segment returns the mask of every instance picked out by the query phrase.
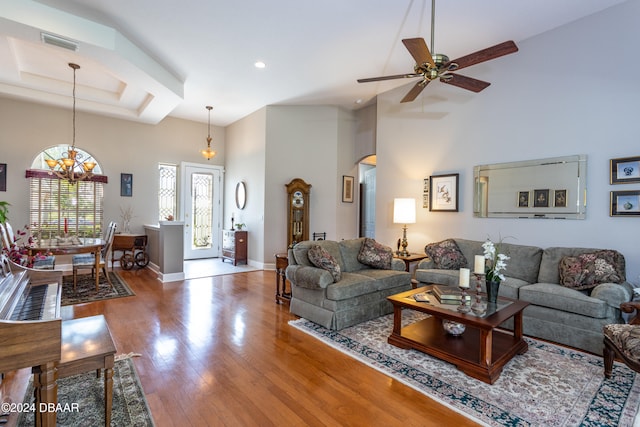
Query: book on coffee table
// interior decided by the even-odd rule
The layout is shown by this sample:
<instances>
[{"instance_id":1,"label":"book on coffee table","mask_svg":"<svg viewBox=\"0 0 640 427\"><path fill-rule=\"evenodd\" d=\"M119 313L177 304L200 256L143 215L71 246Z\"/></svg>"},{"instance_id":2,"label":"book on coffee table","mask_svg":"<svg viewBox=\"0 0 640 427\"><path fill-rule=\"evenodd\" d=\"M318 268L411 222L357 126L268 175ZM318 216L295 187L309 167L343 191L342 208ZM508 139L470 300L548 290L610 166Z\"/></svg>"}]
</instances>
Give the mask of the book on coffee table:
<instances>
[{"instance_id":1,"label":"book on coffee table","mask_svg":"<svg viewBox=\"0 0 640 427\"><path fill-rule=\"evenodd\" d=\"M461 291L457 288L444 286L433 286L432 292L436 297L441 304L460 304L462 297ZM471 300L471 296L467 294L465 300L470 303Z\"/></svg>"}]
</instances>

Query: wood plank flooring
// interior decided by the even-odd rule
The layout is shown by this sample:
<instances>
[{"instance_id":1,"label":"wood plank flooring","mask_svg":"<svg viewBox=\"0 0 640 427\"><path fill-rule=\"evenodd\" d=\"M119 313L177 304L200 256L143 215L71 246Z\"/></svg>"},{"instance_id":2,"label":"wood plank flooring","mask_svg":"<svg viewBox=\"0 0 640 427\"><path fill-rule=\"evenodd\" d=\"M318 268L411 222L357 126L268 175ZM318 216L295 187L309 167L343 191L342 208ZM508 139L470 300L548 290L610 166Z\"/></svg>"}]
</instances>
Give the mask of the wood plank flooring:
<instances>
[{"instance_id":1,"label":"wood plank flooring","mask_svg":"<svg viewBox=\"0 0 640 427\"><path fill-rule=\"evenodd\" d=\"M288 321L296 317L289 313L288 306L275 304L275 272L258 271L195 279L162 284L149 269L120 272L137 296L62 308L64 319L104 314L107 320L119 353L141 353L134 361L157 426L448 426L475 426L473 422L404 385L349 357L288 325ZM21 402L28 377L28 369L7 375L0 389L2 398ZM16 424L13 416L8 425Z\"/></svg>"}]
</instances>

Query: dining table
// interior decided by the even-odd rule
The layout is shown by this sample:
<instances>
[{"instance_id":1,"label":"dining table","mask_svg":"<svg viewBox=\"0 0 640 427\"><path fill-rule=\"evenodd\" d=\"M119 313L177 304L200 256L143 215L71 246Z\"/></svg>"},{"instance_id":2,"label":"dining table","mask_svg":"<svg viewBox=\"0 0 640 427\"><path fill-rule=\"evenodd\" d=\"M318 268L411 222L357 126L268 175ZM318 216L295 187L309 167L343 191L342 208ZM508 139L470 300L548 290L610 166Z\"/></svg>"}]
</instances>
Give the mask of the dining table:
<instances>
[{"instance_id":1,"label":"dining table","mask_svg":"<svg viewBox=\"0 0 640 427\"><path fill-rule=\"evenodd\" d=\"M72 255L86 253L93 253L95 257L95 275L96 287L99 286L99 273L101 257L101 250L106 242L100 238L91 238L72 236L66 236L47 239L40 239L34 240L28 251L30 256L34 256L39 253L43 254L60 255Z\"/></svg>"}]
</instances>

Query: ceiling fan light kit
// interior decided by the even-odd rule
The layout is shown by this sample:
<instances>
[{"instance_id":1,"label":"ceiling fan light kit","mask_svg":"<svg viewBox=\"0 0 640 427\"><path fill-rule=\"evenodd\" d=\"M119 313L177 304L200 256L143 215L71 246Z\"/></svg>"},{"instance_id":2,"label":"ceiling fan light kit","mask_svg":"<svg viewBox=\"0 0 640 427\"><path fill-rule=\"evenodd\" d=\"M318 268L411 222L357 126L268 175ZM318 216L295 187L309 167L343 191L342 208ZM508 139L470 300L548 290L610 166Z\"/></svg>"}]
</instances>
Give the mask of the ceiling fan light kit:
<instances>
[{"instance_id":1,"label":"ceiling fan light kit","mask_svg":"<svg viewBox=\"0 0 640 427\"><path fill-rule=\"evenodd\" d=\"M490 83L452 72L483 62L519 51L514 41L507 41L496 45L470 54L451 61L447 55L437 53L433 53L435 10L435 0L432 0L431 52L423 38L411 38L401 40L416 62L414 73L358 79L359 83L405 78L422 77L402 99L401 103L413 101L431 81L438 79L443 83L449 84L478 93L488 87Z\"/></svg>"}]
</instances>

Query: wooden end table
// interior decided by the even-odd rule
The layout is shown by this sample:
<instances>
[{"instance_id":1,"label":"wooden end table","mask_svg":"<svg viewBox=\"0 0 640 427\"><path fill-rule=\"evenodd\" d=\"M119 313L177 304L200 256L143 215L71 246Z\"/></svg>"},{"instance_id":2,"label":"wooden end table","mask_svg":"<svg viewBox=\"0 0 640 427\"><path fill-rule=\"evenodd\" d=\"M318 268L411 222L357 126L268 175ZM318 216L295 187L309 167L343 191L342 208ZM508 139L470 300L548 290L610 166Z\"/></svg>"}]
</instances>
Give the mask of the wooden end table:
<instances>
[{"instance_id":1,"label":"wooden end table","mask_svg":"<svg viewBox=\"0 0 640 427\"><path fill-rule=\"evenodd\" d=\"M279 253L275 255L276 261L276 303L283 302L289 304L291 297L291 290L287 291L287 281L285 272L288 265L288 253Z\"/></svg>"},{"instance_id":2,"label":"wooden end table","mask_svg":"<svg viewBox=\"0 0 640 427\"><path fill-rule=\"evenodd\" d=\"M485 317L479 317L471 313L463 314L456 311L456 306L439 304L434 295L430 296L434 303L416 302L412 296L417 293L431 292L433 285L429 285L387 297L394 307L394 322L393 331L388 339L389 343L401 348L418 350L456 365L465 374L490 384L494 383L501 373L504 366L517 354L524 354L529 348L523 337L523 311L529 302L499 297L496 311L490 309ZM408 309L428 314L428 318L402 328L402 309ZM466 329L461 336L453 336L444 331L442 324L443 319L465 324ZM514 332L510 333L496 330L499 325L510 318L514 318Z\"/></svg>"},{"instance_id":3,"label":"wooden end table","mask_svg":"<svg viewBox=\"0 0 640 427\"><path fill-rule=\"evenodd\" d=\"M405 271L409 272L410 270L410 265L414 262L418 262L428 257L428 255L419 253L412 253L407 256L403 256L395 254L394 253L394 258L397 258L405 262Z\"/></svg>"}]
</instances>

